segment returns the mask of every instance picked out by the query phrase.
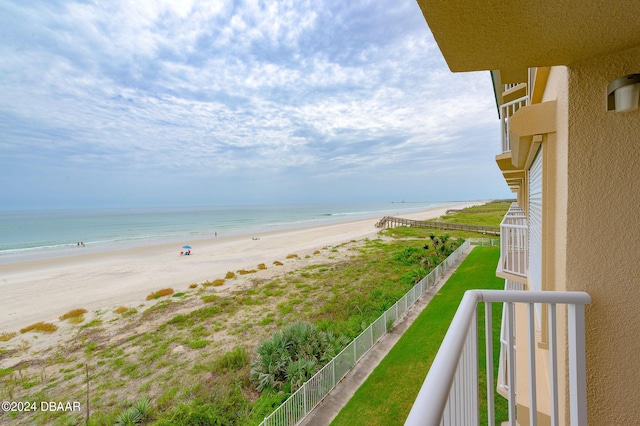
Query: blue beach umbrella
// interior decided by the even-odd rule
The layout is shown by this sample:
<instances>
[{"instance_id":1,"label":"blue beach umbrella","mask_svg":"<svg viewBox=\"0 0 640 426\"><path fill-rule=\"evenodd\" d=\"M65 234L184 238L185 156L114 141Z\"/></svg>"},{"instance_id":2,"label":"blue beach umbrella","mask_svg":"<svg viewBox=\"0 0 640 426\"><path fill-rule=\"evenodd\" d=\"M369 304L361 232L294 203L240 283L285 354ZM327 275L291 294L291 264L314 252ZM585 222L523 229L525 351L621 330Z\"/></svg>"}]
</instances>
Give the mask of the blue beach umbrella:
<instances>
[{"instance_id":1,"label":"blue beach umbrella","mask_svg":"<svg viewBox=\"0 0 640 426\"><path fill-rule=\"evenodd\" d=\"M190 249L191 249L191 246L187 245L186 245L181 248Z\"/></svg>"}]
</instances>

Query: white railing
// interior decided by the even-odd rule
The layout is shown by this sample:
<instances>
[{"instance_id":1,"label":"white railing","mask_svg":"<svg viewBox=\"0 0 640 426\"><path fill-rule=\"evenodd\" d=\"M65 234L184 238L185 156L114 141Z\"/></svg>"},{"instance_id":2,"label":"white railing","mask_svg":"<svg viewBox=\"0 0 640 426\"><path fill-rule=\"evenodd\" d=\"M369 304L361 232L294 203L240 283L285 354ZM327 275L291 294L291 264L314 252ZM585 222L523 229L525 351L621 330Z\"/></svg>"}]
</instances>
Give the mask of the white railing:
<instances>
[{"instance_id":1,"label":"white railing","mask_svg":"<svg viewBox=\"0 0 640 426\"><path fill-rule=\"evenodd\" d=\"M503 304L501 323L500 342L499 364L497 376L497 380L496 387L505 393L509 393L509 371L508 364L509 342L515 342L516 335L515 330L515 318L511 317L511 326L507 328L507 311L506 304ZM510 280L505 280L505 290L511 290L524 291L526 286L522 283ZM508 330L512 332L511 339L507 335Z\"/></svg>"},{"instance_id":2,"label":"white railing","mask_svg":"<svg viewBox=\"0 0 640 426\"><path fill-rule=\"evenodd\" d=\"M430 426L445 425L479 424L478 367L477 315L479 302L485 302L487 410L488 425L495 425L493 377L493 355L491 303L505 303L507 327L511 328L515 302L526 304L528 316L527 352L528 356L529 412L529 424L537 424L537 406L534 303L548 304L549 376L549 392L551 425L559 425L558 368L556 325L556 304L567 305L569 417L572 425L587 425L585 339L584 305L591 303L590 295L583 292L471 290L466 292L405 423L409 426L426 425ZM509 383L516 383L515 356L513 331L507 330ZM509 386L509 425L516 425L516 403L515 386Z\"/></svg>"},{"instance_id":3,"label":"white railing","mask_svg":"<svg viewBox=\"0 0 640 426\"><path fill-rule=\"evenodd\" d=\"M469 239L471 245L482 246L498 246L500 242L500 238L469 238Z\"/></svg>"},{"instance_id":4,"label":"white railing","mask_svg":"<svg viewBox=\"0 0 640 426\"><path fill-rule=\"evenodd\" d=\"M457 249L402 297L390 308L350 343L334 358L310 379L306 382L260 424L266 426L276 425L278 426L299 424L330 392L368 351L372 348L396 321L403 314L414 304L421 295L433 287L436 282L455 262L470 245L468 239Z\"/></svg>"},{"instance_id":5,"label":"white railing","mask_svg":"<svg viewBox=\"0 0 640 426\"><path fill-rule=\"evenodd\" d=\"M502 152L505 153L511 151L510 143L509 139L510 135L509 118L519 109L524 106L528 105L528 96L525 96L506 103L500 106L500 114L502 130Z\"/></svg>"},{"instance_id":6,"label":"white railing","mask_svg":"<svg viewBox=\"0 0 640 426\"><path fill-rule=\"evenodd\" d=\"M528 247L528 228L527 219L523 210L516 205L512 205L504 217L500 225L501 243L501 257L499 265L500 270L504 272L517 275L525 278L527 273Z\"/></svg>"}]
</instances>

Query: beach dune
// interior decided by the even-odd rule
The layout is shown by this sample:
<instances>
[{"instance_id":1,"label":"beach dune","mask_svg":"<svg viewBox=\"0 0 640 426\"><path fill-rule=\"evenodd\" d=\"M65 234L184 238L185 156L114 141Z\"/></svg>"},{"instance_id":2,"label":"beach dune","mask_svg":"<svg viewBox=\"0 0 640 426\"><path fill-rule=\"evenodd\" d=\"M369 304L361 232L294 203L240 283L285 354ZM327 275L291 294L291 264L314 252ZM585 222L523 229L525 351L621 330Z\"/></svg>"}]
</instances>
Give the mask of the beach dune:
<instances>
[{"instance_id":1,"label":"beach dune","mask_svg":"<svg viewBox=\"0 0 640 426\"><path fill-rule=\"evenodd\" d=\"M367 219L341 223L268 232L257 235L239 235L176 243L168 243L116 251L80 254L70 256L0 264L0 332L13 332L39 321L57 321L59 316L72 309L83 308L89 311L108 310L120 306L135 307L144 302L148 294L163 288L173 288L176 292L187 290L190 284L223 278L227 272L242 269L255 269L261 262L272 268L274 260L284 261L288 254L297 254L302 258L295 267L304 266L304 256L324 247L336 245L346 241L375 237L379 230L374 225L378 219ZM464 207L475 203L465 203L431 209L401 216L414 219L434 218L443 215L447 209ZM191 256L180 256L180 247L187 243L193 246Z\"/></svg>"}]
</instances>

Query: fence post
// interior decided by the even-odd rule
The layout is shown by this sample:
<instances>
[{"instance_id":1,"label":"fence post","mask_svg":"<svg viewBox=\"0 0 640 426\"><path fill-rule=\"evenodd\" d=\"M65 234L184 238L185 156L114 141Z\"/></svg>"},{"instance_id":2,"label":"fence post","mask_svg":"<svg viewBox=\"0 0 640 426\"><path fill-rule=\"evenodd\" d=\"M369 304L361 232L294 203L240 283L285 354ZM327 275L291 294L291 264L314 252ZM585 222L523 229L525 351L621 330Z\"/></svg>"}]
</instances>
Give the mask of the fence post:
<instances>
[{"instance_id":1,"label":"fence post","mask_svg":"<svg viewBox=\"0 0 640 426\"><path fill-rule=\"evenodd\" d=\"M373 322L369 327L370 331L371 343L372 347L374 343L373 332Z\"/></svg>"},{"instance_id":2,"label":"fence post","mask_svg":"<svg viewBox=\"0 0 640 426\"><path fill-rule=\"evenodd\" d=\"M306 382L307 383L306 381L303 385L301 390L303 399L303 408L305 415L305 417L308 412L307 407Z\"/></svg>"},{"instance_id":3,"label":"fence post","mask_svg":"<svg viewBox=\"0 0 640 426\"><path fill-rule=\"evenodd\" d=\"M332 388L335 387L336 383L335 366L335 356L334 359L331 360L332 366Z\"/></svg>"}]
</instances>

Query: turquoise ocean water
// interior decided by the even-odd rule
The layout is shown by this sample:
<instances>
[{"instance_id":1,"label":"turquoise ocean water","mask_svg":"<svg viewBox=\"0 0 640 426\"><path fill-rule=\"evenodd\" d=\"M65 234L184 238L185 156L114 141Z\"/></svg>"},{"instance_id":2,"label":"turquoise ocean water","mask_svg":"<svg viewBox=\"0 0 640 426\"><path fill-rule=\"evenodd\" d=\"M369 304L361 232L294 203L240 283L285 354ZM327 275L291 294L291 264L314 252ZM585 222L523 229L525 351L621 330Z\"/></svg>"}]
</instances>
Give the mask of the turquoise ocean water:
<instances>
[{"instance_id":1,"label":"turquoise ocean water","mask_svg":"<svg viewBox=\"0 0 640 426\"><path fill-rule=\"evenodd\" d=\"M127 248L163 242L196 240L211 237L217 232L219 236L256 233L285 228L299 227L406 213L452 204L452 202L426 202L422 203L372 203L236 206L155 208L52 210L0 211L0 263L69 254L81 242L92 251Z\"/></svg>"}]
</instances>

